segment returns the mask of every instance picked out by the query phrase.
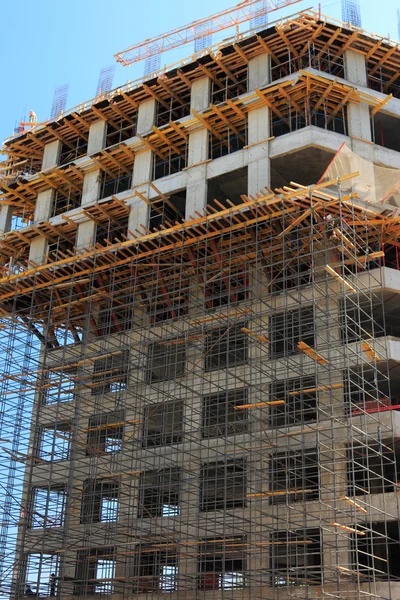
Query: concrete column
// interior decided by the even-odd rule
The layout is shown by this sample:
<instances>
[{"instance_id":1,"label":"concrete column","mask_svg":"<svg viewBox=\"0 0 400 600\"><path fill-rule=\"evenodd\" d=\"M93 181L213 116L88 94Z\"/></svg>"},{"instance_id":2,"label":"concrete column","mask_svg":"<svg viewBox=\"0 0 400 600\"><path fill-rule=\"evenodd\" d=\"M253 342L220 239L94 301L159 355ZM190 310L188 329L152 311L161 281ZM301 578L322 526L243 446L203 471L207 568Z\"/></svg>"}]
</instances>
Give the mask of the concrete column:
<instances>
[{"instance_id":1,"label":"concrete column","mask_svg":"<svg viewBox=\"0 0 400 600\"><path fill-rule=\"evenodd\" d=\"M248 91L254 91L255 89L263 87L270 83L270 56L266 53L260 55L249 61L248 68Z\"/></svg>"},{"instance_id":2,"label":"concrete column","mask_svg":"<svg viewBox=\"0 0 400 600\"><path fill-rule=\"evenodd\" d=\"M85 174L83 183L83 187L81 203L82 206L93 204L98 201L100 193L101 171L100 169L96 169ZM104 120L100 120L95 122L90 126L88 142L88 154L89 156L98 152L104 148L107 122Z\"/></svg>"},{"instance_id":3,"label":"concrete column","mask_svg":"<svg viewBox=\"0 0 400 600\"><path fill-rule=\"evenodd\" d=\"M157 104L155 99L149 99L139 104L138 112L137 127L137 133L141 135L145 134L152 130L153 125L155 124Z\"/></svg>"},{"instance_id":4,"label":"concrete column","mask_svg":"<svg viewBox=\"0 0 400 600\"><path fill-rule=\"evenodd\" d=\"M359 53L352 50L345 50L344 57L345 77L349 82L366 87L367 87L367 72L365 56Z\"/></svg>"},{"instance_id":5,"label":"concrete column","mask_svg":"<svg viewBox=\"0 0 400 600\"><path fill-rule=\"evenodd\" d=\"M89 129L88 148L87 155L91 155L98 152L104 148L107 123L105 120L99 120L91 124Z\"/></svg>"},{"instance_id":6,"label":"concrete column","mask_svg":"<svg viewBox=\"0 0 400 600\"><path fill-rule=\"evenodd\" d=\"M204 127L189 134L188 161L188 167L194 166L188 170L188 177L185 218L188 219L197 211L201 212L207 203L207 171L206 164L198 164L208 160L209 148L209 131ZM205 110L210 104L211 81L208 77L204 77L192 83L191 94L191 110L200 111Z\"/></svg>"},{"instance_id":7,"label":"concrete column","mask_svg":"<svg viewBox=\"0 0 400 600\"><path fill-rule=\"evenodd\" d=\"M45 261L48 245L48 240L44 237L40 236L33 239L30 246L29 255L29 260L35 263L39 264L43 264L47 261Z\"/></svg>"},{"instance_id":8,"label":"concrete column","mask_svg":"<svg viewBox=\"0 0 400 600\"><path fill-rule=\"evenodd\" d=\"M54 141L45 145L42 163L42 169L43 171L57 166L58 164L61 148L61 143L58 139Z\"/></svg>"},{"instance_id":9,"label":"concrete column","mask_svg":"<svg viewBox=\"0 0 400 600\"><path fill-rule=\"evenodd\" d=\"M270 186L270 170L269 147L270 142L268 140L270 136L270 110L267 106L248 112L248 119L248 195L254 195L258 193L267 186Z\"/></svg>"},{"instance_id":10,"label":"concrete column","mask_svg":"<svg viewBox=\"0 0 400 600\"><path fill-rule=\"evenodd\" d=\"M48 221L51 215L52 208L54 197L54 189L48 189L38 194L36 202L34 220L34 224L39 223L44 221Z\"/></svg>"},{"instance_id":11,"label":"concrete column","mask_svg":"<svg viewBox=\"0 0 400 600\"><path fill-rule=\"evenodd\" d=\"M82 206L87 205L93 204L98 201L100 193L101 175L101 169L96 169L85 174L83 182L83 187L81 203Z\"/></svg>"},{"instance_id":12,"label":"concrete column","mask_svg":"<svg viewBox=\"0 0 400 600\"><path fill-rule=\"evenodd\" d=\"M78 226L76 244L76 248L81 250L90 246L94 244L96 235L96 222L89 220L79 224Z\"/></svg>"},{"instance_id":13,"label":"concrete column","mask_svg":"<svg viewBox=\"0 0 400 600\"><path fill-rule=\"evenodd\" d=\"M200 111L205 110L210 104L211 80L207 77L203 77L193 82L191 89L191 110Z\"/></svg>"},{"instance_id":14,"label":"concrete column","mask_svg":"<svg viewBox=\"0 0 400 600\"><path fill-rule=\"evenodd\" d=\"M270 186L270 174L269 143L267 140L270 136L270 109L266 106L248 112L248 194L253 195L257 194L266 186ZM260 55L249 61L248 70L248 90L253 91L258 88L265 86L270 82L270 59L269 55L265 53Z\"/></svg>"},{"instance_id":15,"label":"concrete column","mask_svg":"<svg viewBox=\"0 0 400 600\"><path fill-rule=\"evenodd\" d=\"M357 164L351 171L360 171L362 175L353 182L353 191L357 191L357 180L361 184L365 193L365 188L370 189L369 200L373 201L375 198L375 183L373 166L374 154L374 146L372 142L371 119L369 106L364 104L358 104L348 103L347 110L348 132L350 137L352 138L351 147L355 153L371 163ZM367 87L367 76L366 61L364 56L351 50L347 50L344 54L345 74L348 81L353 84Z\"/></svg>"},{"instance_id":16,"label":"concrete column","mask_svg":"<svg viewBox=\"0 0 400 600\"><path fill-rule=\"evenodd\" d=\"M355 136L367 141L372 141L371 131L370 114L368 105L359 104L359 105L350 103L348 106L348 127L350 136ZM347 50L344 54L345 74L349 83L362 86L367 87L367 74L365 56L351 50Z\"/></svg>"},{"instance_id":17,"label":"concrete column","mask_svg":"<svg viewBox=\"0 0 400 600\"><path fill-rule=\"evenodd\" d=\"M0 209L0 235L1 235L11 230L12 220L12 206L3 204Z\"/></svg>"},{"instance_id":18,"label":"concrete column","mask_svg":"<svg viewBox=\"0 0 400 600\"><path fill-rule=\"evenodd\" d=\"M146 198L150 199L150 183L153 177L152 171L153 167L153 152L150 150L145 150L135 155L132 180L133 194L136 189L142 193ZM156 115L156 101L152 99L139 104L138 113L137 134L142 135L148 133L152 128L155 123ZM130 204L130 211L128 225L128 229L134 233L141 223L147 228L149 220L149 205L137 197L134 197Z\"/></svg>"}]
</instances>

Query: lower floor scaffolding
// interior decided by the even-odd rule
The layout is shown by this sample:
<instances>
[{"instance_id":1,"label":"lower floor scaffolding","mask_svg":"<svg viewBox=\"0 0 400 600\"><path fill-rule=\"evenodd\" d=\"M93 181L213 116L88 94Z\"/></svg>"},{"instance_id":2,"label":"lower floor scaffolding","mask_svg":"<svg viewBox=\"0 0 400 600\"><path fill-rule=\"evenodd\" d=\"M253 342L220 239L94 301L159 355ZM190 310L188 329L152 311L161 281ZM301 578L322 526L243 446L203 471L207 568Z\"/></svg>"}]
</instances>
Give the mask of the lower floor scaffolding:
<instances>
[{"instance_id":1,"label":"lower floor scaffolding","mask_svg":"<svg viewBox=\"0 0 400 600\"><path fill-rule=\"evenodd\" d=\"M0 382L1 513L0 540L1 594L14 600L27 595L66 598L98 595L125 598L144 594L177 598L284 598L391 599L400 594L399 478L400 454L400 323L398 319L400 276L397 261L400 227L397 216L385 207L364 204L352 193L342 194L340 179L307 188L293 184L275 194L267 192L222 209L209 207L194 219L135 236L99 238L80 252L51 257L42 265L19 264L20 247L5 261L0 286L2 372ZM170 205L157 202L159 215Z\"/></svg>"}]
</instances>

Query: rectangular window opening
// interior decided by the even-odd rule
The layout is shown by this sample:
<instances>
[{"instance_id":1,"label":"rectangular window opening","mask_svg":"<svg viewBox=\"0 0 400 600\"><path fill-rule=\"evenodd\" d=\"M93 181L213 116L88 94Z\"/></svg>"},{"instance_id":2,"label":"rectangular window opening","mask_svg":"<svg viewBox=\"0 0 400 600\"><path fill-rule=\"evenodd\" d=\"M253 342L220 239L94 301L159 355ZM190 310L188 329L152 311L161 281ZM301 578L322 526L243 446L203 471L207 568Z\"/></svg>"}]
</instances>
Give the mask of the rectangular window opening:
<instances>
[{"instance_id":1,"label":"rectangular window opening","mask_svg":"<svg viewBox=\"0 0 400 600\"><path fill-rule=\"evenodd\" d=\"M270 534L271 543L270 552L271 586L275 587L292 586L299 586L320 585L322 578L322 566L321 533L319 528L293 531L283 531L275 532Z\"/></svg>"},{"instance_id":2,"label":"rectangular window opening","mask_svg":"<svg viewBox=\"0 0 400 600\"><path fill-rule=\"evenodd\" d=\"M169 445L176 444L182 442L183 436L183 424L184 406L183 401L178 400L155 404L145 407L142 446L147 447Z\"/></svg>"},{"instance_id":3,"label":"rectangular window opening","mask_svg":"<svg viewBox=\"0 0 400 600\"><path fill-rule=\"evenodd\" d=\"M313 307L287 311L282 313L275 314L270 316L270 355L271 359L294 355L299 353L298 342L302 341L312 348L315 346L315 316Z\"/></svg>"},{"instance_id":4,"label":"rectangular window opening","mask_svg":"<svg viewBox=\"0 0 400 600\"><path fill-rule=\"evenodd\" d=\"M168 550L163 550L157 549L150 545L146 546L144 545L139 548L136 555L136 567L137 579L134 585L134 593L160 592L169 593L175 591L177 587L178 571L178 559L176 551L173 547ZM172 545L170 540L167 541Z\"/></svg>"},{"instance_id":5,"label":"rectangular window opening","mask_svg":"<svg viewBox=\"0 0 400 600\"><path fill-rule=\"evenodd\" d=\"M87 446L86 454L89 456L94 456L98 454L112 453L121 451L123 447L123 438L124 424L124 415L123 411L116 411L108 413L100 414L89 418L87 434Z\"/></svg>"},{"instance_id":6,"label":"rectangular window opening","mask_svg":"<svg viewBox=\"0 0 400 600\"><path fill-rule=\"evenodd\" d=\"M272 455L270 463L270 490L273 494L270 498L270 504L274 504L298 502L304 502L319 499L319 471L318 454L316 450L312 450L277 453Z\"/></svg>"},{"instance_id":7,"label":"rectangular window opening","mask_svg":"<svg viewBox=\"0 0 400 600\"><path fill-rule=\"evenodd\" d=\"M229 461L203 464L201 470L200 510L205 511L228 510L226 509L242 508L246 506L247 502L246 462L242 459Z\"/></svg>"},{"instance_id":8,"label":"rectangular window opening","mask_svg":"<svg viewBox=\"0 0 400 600\"><path fill-rule=\"evenodd\" d=\"M246 571L247 567L246 562L246 536L230 536L229 538L203 539L199 545L199 570L200 574L199 578L198 587L201 590L231 590L244 588L247 584Z\"/></svg>"},{"instance_id":9,"label":"rectangular window opening","mask_svg":"<svg viewBox=\"0 0 400 600\"><path fill-rule=\"evenodd\" d=\"M110 354L104 358L100 358L94 362L94 366L92 382L92 395L100 395L110 393L120 392L127 389L128 385L129 367L129 358L130 354L128 348L116 353Z\"/></svg>"},{"instance_id":10,"label":"rectangular window opening","mask_svg":"<svg viewBox=\"0 0 400 600\"><path fill-rule=\"evenodd\" d=\"M148 360L147 365L147 383L156 383L178 378L184 376L185 372L186 351L184 343L179 343L180 340L172 340L165 343L155 343L149 346Z\"/></svg>"},{"instance_id":11,"label":"rectangular window opening","mask_svg":"<svg viewBox=\"0 0 400 600\"><path fill-rule=\"evenodd\" d=\"M276 405L270 407L270 423L272 427L290 426L306 422L315 421L317 417L318 391L315 377L308 377L304 378L296 378L277 381L271 383L270 387L269 402L283 400L285 404Z\"/></svg>"},{"instance_id":12,"label":"rectangular window opening","mask_svg":"<svg viewBox=\"0 0 400 600\"><path fill-rule=\"evenodd\" d=\"M248 404L248 392L247 388L239 389L228 390L220 393L210 395L203 397L203 407L202 434L203 438L222 437L246 432L248 428L248 413L247 409L236 410L235 407Z\"/></svg>"},{"instance_id":13,"label":"rectangular window opening","mask_svg":"<svg viewBox=\"0 0 400 600\"><path fill-rule=\"evenodd\" d=\"M68 460L70 455L70 450L72 437L72 433L70 424L64 423L58 423L39 427L37 439L35 446L35 456L41 460L48 462L52 462L62 460Z\"/></svg>"},{"instance_id":14,"label":"rectangular window opening","mask_svg":"<svg viewBox=\"0 0 400 600\"><path fill-rule=\"evenodd\" d=\"M180 495L181 473L180 469L172 468L168 468L153 472L147 472L141 475L139 501L138 518L167 517L180 516Z\"/></svg>"},{"instance_id":15,"label":"rectangular window opening","mask_svg":"<svg viewBox=\"0 0 400 600\"><path fill-rule=\"evenodd\" d=\"M210 332L206 338L206 343L205 362L204 367L206 371L228 368L246 364L248 360L248 335L242 331L242 327L246 327L246 323L243 323L229 329L221 328Z\"/></svg>"},{"instance_id":16,"label":"rectangular window opening","mask_svg":"<svg viewBox=\"0 0 400 600\"><path fill-rule=\"evenodd\" d=\"M115 481L99 480L86 480L84 484L82 496L81 519L81 523L105 523L116 522L119 517L119 508L120 504L119 493L119 483Z\"/></svg>"}]
</instances>

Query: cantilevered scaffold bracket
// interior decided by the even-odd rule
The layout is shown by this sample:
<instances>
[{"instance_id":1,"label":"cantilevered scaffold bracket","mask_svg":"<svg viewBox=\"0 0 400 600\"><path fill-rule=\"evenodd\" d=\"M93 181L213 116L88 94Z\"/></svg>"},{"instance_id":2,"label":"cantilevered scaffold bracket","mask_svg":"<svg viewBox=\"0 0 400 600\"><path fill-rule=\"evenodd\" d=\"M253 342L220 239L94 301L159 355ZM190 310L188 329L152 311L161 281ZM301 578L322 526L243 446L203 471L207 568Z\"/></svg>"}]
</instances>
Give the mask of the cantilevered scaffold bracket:
<instances>
[{"instance_id":1,"label":"cantilevered scaffold bracket","mask_svg":"<svg viewBox=\"0 0 400 600\"><path fill-rule=\"evenodd\" d=\"M124 66L128 66L136 62L189 43L195 40L238 25L247 21L296 3L301 0L245 0L235 6L210 16L194 21L189 24L135 44L126 49L115 54L116 60Z\"/></svg>"}]
</instances>

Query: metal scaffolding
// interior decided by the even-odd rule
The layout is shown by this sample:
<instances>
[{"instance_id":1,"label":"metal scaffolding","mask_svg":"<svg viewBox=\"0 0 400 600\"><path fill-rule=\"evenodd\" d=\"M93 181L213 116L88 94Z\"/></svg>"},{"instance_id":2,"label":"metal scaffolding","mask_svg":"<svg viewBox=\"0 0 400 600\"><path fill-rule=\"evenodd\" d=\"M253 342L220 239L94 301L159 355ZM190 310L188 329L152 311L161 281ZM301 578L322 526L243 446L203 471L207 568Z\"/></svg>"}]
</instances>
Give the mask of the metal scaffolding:
<instances>
[{"instance_id":1,"label":"metal scaffolding","mask_svg":"<svg viewBox=\"0 0 400 600\"><path fill-rule=\"evenodd\" d=\"M399 539L396 499L379 506L375 494L397 490L396 463L399 455L392 422L396 391L390 391L382 277L382 234L398 221L364 208L329 182L311 188L293 187L281 193L244 197L241 205L219 211L209 210L204 217L126 241L101 243L81 254L1 279L1 301L13 304L12 314L3 320L3 329L10 328L3 350L6 359L2 381L3 478L8 474L2 536L3 583L15 598L24 594L26 584L42 596L104 594L199 592L223 590L236 596L281 597L283 589L300 598L306 586L316 586L322 595L350 598L362 593L378 597L378 581L399 578L397 558Z\"/></svg>"},{"instance_id":2,"label":"metal scaffolding","mask_svg":"<svg viewBox=\"0 0 400 600\"><path fill-rule=\"evenodd\" d=\"M227 44L217 53L210 49L189 68L119 88L64 114L59 121L21 133L5 143L8 154L0 183L0 218L9 207L14 222L0 238L0 344L2 363L0 382L0 594L15 600L27 595L57 598L149 594L176 597L286 600L290 598L394 599L400 580L400 545L398 493L400 381L396 351L400 330L397 314L400 228L394 172L342 150L333 161L330 152L288 152L288 156L257 154L273 165L270 187L248 195L253 171L243 166L208 178L206 209L187 201L189 185L167 194L158 179L175 174L183 181L186 170L230 154L266 145L274 138L311 126L347 137L350 113L361 106L373 133L388 149L399 150L389 116L376 114L399 90L400 50L390 42L325 19L309 11ZM343 80L345 50L365 56L369 91ZM268 64L268 82L250 89L248 63L267 52L273 58ZM193 102L193 83L208 77L209 106L197 110ZM201 133L205 160L193 159L191 139ZM319 184L292 181L303 168ZM268 138L254 140L254 130L262 124ZM138 112L151 99L151 120ZM55 146L59 149L54 164L44 166ZM346 162L359 172L342 172ZM261 116L249 126L251 111Z\"/></svg>"}]
</instances>

